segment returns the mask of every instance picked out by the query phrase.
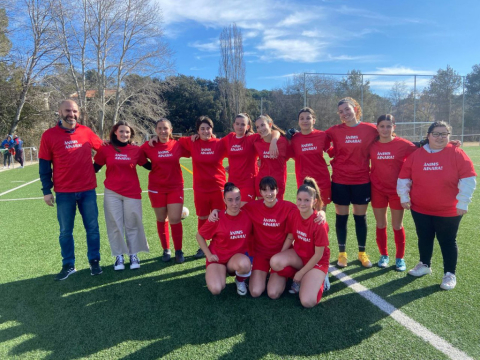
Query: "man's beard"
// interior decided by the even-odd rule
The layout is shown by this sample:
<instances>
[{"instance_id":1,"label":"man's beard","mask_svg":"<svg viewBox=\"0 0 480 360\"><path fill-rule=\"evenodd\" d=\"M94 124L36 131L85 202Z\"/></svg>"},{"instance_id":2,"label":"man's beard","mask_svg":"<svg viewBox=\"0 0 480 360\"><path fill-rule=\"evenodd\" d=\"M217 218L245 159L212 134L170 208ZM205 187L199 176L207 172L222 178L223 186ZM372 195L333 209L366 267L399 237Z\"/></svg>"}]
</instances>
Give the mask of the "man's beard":
<instances>
[{"instance_id":1,"label":"man's beard","mask_svg":"<svg viewBox=\"0 0 480 360\"><path fill-rule=\"evenodd\" d=\"M63 121L69 124L70 125L75 125L77 121L77 118L75 117L71 118L73 117L66 116L62 116L62 121Z\"/></svg>"}]
</instances>

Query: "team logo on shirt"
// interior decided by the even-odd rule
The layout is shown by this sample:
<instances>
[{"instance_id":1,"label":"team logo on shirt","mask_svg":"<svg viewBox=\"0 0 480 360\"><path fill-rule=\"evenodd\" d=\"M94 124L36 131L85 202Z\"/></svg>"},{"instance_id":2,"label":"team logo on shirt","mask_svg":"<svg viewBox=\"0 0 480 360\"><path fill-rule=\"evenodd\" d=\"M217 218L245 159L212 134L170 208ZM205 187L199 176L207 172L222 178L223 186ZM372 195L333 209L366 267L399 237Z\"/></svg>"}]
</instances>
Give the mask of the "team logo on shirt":
<instances>
[{"instance_id":1,"label":"team logo on shirt","mask_svg":"<svg viewBox=\"0 0 480 360\"><path fill-rule=\"evenodd\" d=\"M232 145L231 149L229 150L233 152L243 151L243 146L239 145Z\"/></svg>"},{"instance_id":2,"label":"team logo on shirt","mask_svg":"<svg viewBox=\"0 0 480 360\"><path fill-rule=\"evenodd\" d=\"M297 235L298 239L303 241L306 242L311 242L311 239L307 237L307 234L301 231L297 230Z\"/></svg>"},{"instance_id":3,"label":"team logo on shirt","mask_svg":"<svg viewBox=\"0 0 480 360\"><path fill-rule=\"evenodd\" d=\"M170 153L171 152L164 150L166 151L158 151L158 158L162 158L171 157L174 155Z\"/></svg>"},{"instance_id":4,"label":"team logo on shirt","mask_svg":"<svg viewBox=\"0 0 480 360\"><path fill-rule=\"evenodd\" d=\"M302 151L313 151L317 150L317 147L312 144L314 143L308 143L306 144L302 144L301 147Z\"/></svg>"},{"instance_id":5,"label":"team logo on shirt","mask_svg":"<svg viewBox=\"0 0 480 360\"><path fill-rule=\"evenodd\" d=\"M126 154L117 154L119 153L115 154L115 160L129 161L132 159Z\"/></svg>"},{"instance_id":6,"label":"team logo on shirt","mask_svg":"<svg viewBox=\"0 0 480 360\"><path fill-rule=\"evenodd\" d=\"M389 152L378 152L377 155L377 160L388 159L392 159L396 158Z\"/></svg>"},{"instance_id":7,"label":"team logo on shirt","mask_svg":"<svg viewBox=\"0 0 480 360\"><path fill-rule=\"evenodd\" d=\"M264 218L263 221L263 226L274 227L278 227L280 226L280 222L279 224L276 219L268 219Z\"/></svg>"},{"instance_id":8,"label":"team logo on shirt","mask_svg":"<svg viewBox=\"0 0 480 360\"><path fill-rule=\"evenodd\" d=\"M443 170L443 166L440 166L438 162L426 163L428 162L424 163L424 167L423 170L426 171L430 171Z\"/></svg>"},{"instance_id":9,"label":"team logo on shirt","mask_svg":"<svg viewBox=\"0 0 480 360\"><path fill-rule=\"evenodd\" d=\"M231 240L238 239L244 239L246 238L246 234L244 234L242 230L239 230L235 231L230 231L230 238Z\"/></svg>"},{"instance_id":10,"label":"team logo on shirt","mask_svg":"<svg viewBox=\"0 0 480 360\"><path fill-rule=\"evenodd\" d=\"M345 138L345 143L361 143L362 141L363 140L359 139L358 135L354 135L348 136L348 134Z\"/></svg>"},{"instance_id":11,"label":"team logo on shirt","mask_svg":"<svg viewBox=\"0 0 480 360\"><path fill-rule=\"evenodd\" d=\"M267 152L266 149L263 153L263 158L268 159L270 158L270 154L268 150Z\"/></svg>"},{"instance_id":12,"label":"team logo on shirt","mask_svg":"<svg viewBox=\"0 0 480 360\"><path fill-rule=\"evenodd\" d=\"M214 153L214 151L210 148L201 148L201 155L213 155Z\"/></svg>"},{"instance_id":13,"label":"team logo on shirt","mask_svg":"<svg viewBox=\"0 0 480 360\"><path fill-rule=\"evenodd\" d=\"M65 146L65 149L77 148L82 147L82 144L78 143L78 141L76 140L69 140L71 141L66 141L64 142Z\"/></svg>"}]
</instances>

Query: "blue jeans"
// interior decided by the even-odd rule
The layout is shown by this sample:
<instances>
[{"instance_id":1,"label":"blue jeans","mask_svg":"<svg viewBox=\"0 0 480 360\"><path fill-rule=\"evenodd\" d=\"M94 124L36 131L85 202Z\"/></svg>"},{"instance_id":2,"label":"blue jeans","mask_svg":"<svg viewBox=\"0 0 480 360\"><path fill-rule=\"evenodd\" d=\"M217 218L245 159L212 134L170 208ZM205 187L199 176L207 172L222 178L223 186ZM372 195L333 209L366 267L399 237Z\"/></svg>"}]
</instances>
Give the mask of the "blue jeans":
<instances>
[{"instance_id":1,"label":"blue jeans","mask_svg":"<svg viewBox=\"0 0 480 360\"><path fill-rule=\"evenodd\" d=\"M59 241L61 249L62 261L63 265L69 265L74 266L75 260L73 230L77 204L81 215L86 232L87 244L87 256L89 261L96 260L100 260L100 238L98 220L98 209L96 199L96 191L94 189L86 191L74 193L56 192L57 216L60 227L60 232Z\"/></svg>"}]
</instances>

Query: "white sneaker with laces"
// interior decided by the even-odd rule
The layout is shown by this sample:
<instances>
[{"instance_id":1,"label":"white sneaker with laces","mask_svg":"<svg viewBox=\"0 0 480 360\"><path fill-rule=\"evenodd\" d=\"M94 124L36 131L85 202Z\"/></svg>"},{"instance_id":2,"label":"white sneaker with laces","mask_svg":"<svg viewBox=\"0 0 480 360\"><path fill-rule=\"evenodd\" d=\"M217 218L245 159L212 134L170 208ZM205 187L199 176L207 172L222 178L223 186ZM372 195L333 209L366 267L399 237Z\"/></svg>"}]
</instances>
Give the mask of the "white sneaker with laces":
<instances>
[{"instance_id":1,"label":"white sneaker with laces","mask_svg":"<svg viewBox=\"0 0 480 360\"><path fill-rule=\"evenodd\" d=\"M140 261L137 256L137 254L132 254L134 255L130 255L130 269L139 269L140 267Z\"/></svg>"},{"instance_id":2,"label":"white sneaker with laces","mask_svg":"<svg viewBox=\"0 0 480 360\"><path fill-rule=\"evenodd\" d=\"M408 274L417 277L423 276L429 274L433 273L432 272L432 269L425 264L424 264L421 262L419 262L414 268L408 271Z\"/></svg>"},{"instance_id":3,"label":"white sneaker with laces","mask_svg":"<svg viewBox=\"0 0 480 360\"><path fill-rule=\"evenodd\" d=\"M235 278L235 282L237 289L237 294L241 296L243 296L247 294L247 287L245 281L241 282L236 279Z\"/></svg>"},{"instance_id":4,"label":"white sneaker with laces","mask_svg":"<svg viewBox=\"0 0 480 360\"><path fill-rule=\"evenodd\" d=\"M118 255L120 256L116 256L116 260L114 266L114 270L124 270L125 268L124 263L124 259L123 255Z\"/></svg>"},{"instance_id":5,"label":"white sneaker with laces","mask_svg":"<svg viewBox=\"0 0 480 360\"><path fill-rule=\"evenodd\" d=\"M451 290L455 288L456 284L456 275L449 272L447 272L444 276L441 283L440 288L446 290Z\"/></svg>"}]
</instances>

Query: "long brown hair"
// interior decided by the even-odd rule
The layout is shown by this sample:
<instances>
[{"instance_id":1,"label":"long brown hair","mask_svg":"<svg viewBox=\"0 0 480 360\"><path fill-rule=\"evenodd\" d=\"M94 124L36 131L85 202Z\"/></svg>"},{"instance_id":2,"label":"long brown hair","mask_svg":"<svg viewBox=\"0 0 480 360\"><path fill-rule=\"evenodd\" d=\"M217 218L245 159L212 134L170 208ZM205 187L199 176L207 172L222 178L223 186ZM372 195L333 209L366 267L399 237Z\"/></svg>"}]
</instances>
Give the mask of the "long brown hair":
<instances>
[{"instance_id":1,"label":"long brown hair","mask_svg":"<svg viewBox=\"0 0 480 360\"><path fill-rule=\"evenodd\" d=\"M246 130L245 134L249 133L252 134L254 133L253 128L253 124L251 119L249 115L245 112L244 112L236 115L235 119L238 118L242 118L247 120L247 125L250 127Z\"/></svg>"},{"instance_id":2,"label":"long brown hair","mask_svg":"<svg viewBox=\"0 0 480 360\"><path fill-rule=\"evenodd\" d=\"M264 120L269 124L270 124L272 129L276 130L283 136L285 136L285 132L276 125L274 123L272 119L269 115L265 114L266 115L261 115L255 120Z\"/></svg>"},{"instance_id":3,"label":"long brown hair","mask_svg":"<svg viewBox=\"0 0 480 360\"><path fill-rule=\"evenodd\" d=\"M173 131L173 127L170 121L166 118L161 118L155 122L155 130L160 122L164 122L168 124L171 130ZM169 135L169 139L174 139L174 138L171 131Z\"/></svg>"},{"instance_id":4,"label":"long brown hair","mask_svg":"<svg viewBox=\"0 0 480 360\"><path fill-rule=\"evenodd\" d=\"M124 120L120 120L113 126L110 132L109 136L110 142L114 148L117 152L121 152L120 151L115 144L116 141L119 141L115 133L118 129L121 126L125 126L129 127L131 133L130 135L130 139L128 140L128 144L131 144L133 139L135 135L135 131L132 127L128 122Z\"/></svg>"},{"instance_id":5,"label":"long brown hair","mask_svg":"<svg viewBox=\"0 0 480 360\"><path fill-rule=\"evenodd\" d=\"M343 104L346 103L350 105L354 108L355 116L357 120L360 120L362 116L362 109L359 103L354 99L350 97L348 97L341 99L338 103L337 107L338 107Z\"/></svg>"},{"instance_id":6,"label":"long brown hair","mask_svg":"<svg viewBox=\"0 0 480 360\"><path fill-rule=\"evenodd\" d=\"M377 126L383 121L391 121L394 126L395 124L395 119L393 115L389 114L385 114L378 117L377 122ZM395 132L392 132L392 136L396 137L396 136ZM379 140L379 136L377 136L376 140Z\"/></svg>"},{"instance_id":7,"label":"long brown hair","mask_svg":"<svg viewBox=\"0 0 480 360\"><path fill-rule=\"evenodd\" d=\"M323 207L323 203L321 199L321 194L318 185L314 179L310 177L305 177L303 183L299 188L297 192L297 196L299 192L307 192L310 196L315 198L317 201L313 208L313 210L315 210L319 211Z\"/></svg>"}]
</instances>

